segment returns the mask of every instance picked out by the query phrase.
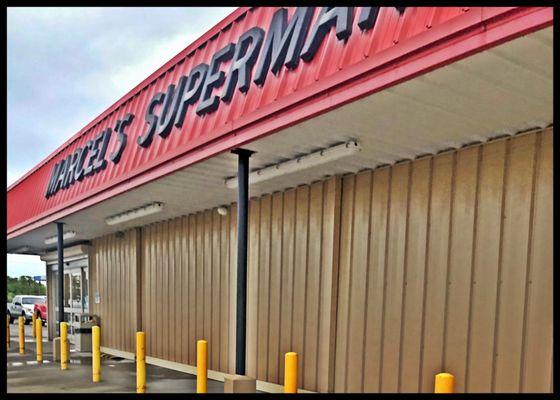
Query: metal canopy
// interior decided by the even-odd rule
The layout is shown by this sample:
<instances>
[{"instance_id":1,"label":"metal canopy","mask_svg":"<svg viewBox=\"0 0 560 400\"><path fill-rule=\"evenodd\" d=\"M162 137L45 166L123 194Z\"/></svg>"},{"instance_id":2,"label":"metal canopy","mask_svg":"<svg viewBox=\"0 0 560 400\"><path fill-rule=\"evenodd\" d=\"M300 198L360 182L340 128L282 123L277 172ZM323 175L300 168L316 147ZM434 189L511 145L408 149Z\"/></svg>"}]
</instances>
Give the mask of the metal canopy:
<instances>
[{"instance_id":1,"label":"metal canopy","mask_svg":"<svg viewBox=\"0 0 560 400\"><path fill-rule=\"evenodd\" d=\"M482 52L351 103L253 142L243 147L257 152L251 159L251 169L257 169L326 147L353 139L358 141L364 149L356 156L297 173L280 177L251 186L249 196L256 196L321 179L326 175L349 173L427 154L503 135L509 135L532 128L548 126L553 123L552 28L546 28ZM236 202L236 191L225 186L225 179L236 175L238 157L229 153L223 153L116 196L64 218L65 228L77 232L72 241L87 240L124 229ZM30 254L38 254L46 249L44 238L57 234L53 223L7 240L8 253L25 245L31 247ZM165 202L164 212L116 226L109 226L104 222L106 217L138 206L151 201Z\"/></svg>"}]
</instances>

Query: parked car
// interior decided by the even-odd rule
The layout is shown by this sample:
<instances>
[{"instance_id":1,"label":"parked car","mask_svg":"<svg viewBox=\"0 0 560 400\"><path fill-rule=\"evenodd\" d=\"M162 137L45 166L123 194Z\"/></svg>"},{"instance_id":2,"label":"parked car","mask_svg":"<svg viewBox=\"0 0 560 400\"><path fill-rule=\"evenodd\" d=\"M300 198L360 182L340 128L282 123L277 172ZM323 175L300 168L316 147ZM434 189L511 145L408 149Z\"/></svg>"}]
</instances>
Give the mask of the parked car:
<instances>
[{"instance_id":1,"label":"parked car","mask_svg":"<svg viewBox=\"0 0 560 400\"><path fill-rule=\"evenodd\" d=\"M47 303L46 301L43 303L35 303L34 308L34 312L37 318L41 318L43 325L46 325L47 317L48 313L47 312Z\"/></svg>"},{"instance_id":2,"label":"parked car","mask_svg":"<svg viewBox=\"0 0 560 400\"><path fill-rule=\"evenodd\" d=\"M13 298L12 303L7 303L7 314L11 323L20 316L24 316L25 320L25 324L30 324L34 310L34 305L37 303L46 303L46 296L22 295L18 295Z\"/></svg>"}]
</instances>

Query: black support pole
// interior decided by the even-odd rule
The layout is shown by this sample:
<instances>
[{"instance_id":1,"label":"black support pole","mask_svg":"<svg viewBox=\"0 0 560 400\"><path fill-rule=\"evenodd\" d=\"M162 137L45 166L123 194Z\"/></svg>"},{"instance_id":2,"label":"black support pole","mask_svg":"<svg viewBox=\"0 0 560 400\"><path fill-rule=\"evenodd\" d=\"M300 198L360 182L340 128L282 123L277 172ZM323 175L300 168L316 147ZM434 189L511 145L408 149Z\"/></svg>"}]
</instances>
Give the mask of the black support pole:
<instances>
[{"instance_id":1,"label":"black support pole","mask_svg":"<svg viewBox=\"0 0 560 400\"><path fill-rule=\"evenodd\" d=\"M58 307L59 311L58 313L58 317L57 332L60 337L60 322L64 322L64 268L63 264L64 260L63 253L63 223L57 221L57 235L58 239L57 242L58 264Z\"/></svg>"},{"instance_id":2,"label":"black support pole","mask_svg":"<svg viewBox=\"0 0 560 400\"><path fill-rule=\"evenodd\" d=\"M237 243L237 292L236 315L236 374L241 375L245 375L246 348L246 322L247 276L247 258L248 214L248 198L249 158L253 152L245 149L236 149L231 152L238 155L238 186Z\"/></svg>"}]
</instances>

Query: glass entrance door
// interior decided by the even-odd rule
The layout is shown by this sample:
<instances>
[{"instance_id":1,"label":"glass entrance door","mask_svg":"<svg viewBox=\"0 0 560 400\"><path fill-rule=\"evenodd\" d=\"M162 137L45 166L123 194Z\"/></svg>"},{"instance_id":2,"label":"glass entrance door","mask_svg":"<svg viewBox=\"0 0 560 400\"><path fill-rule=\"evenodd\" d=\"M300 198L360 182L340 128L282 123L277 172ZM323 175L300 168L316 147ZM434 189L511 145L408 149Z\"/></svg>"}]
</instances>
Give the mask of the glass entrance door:
<instances>
[{"instance_id":1,"label":"glass entrance door","mask_svg":"<svg viewBox=\"0 0 560 400\"><path fill-rule=\"evenodd\" d=\"M82 282L82 278L81 277L82 273L81 269L75 269L65 275L70 279L70 291L69 295L70 301L69 307L72 309L78 309L83 312L82 294L82 290L81 286Z\"/></svg>"},{"instance_id":2,"label":"glass entrance door","mask_svg":"<svg viewBox=\"0 0 560 400\"><path fill-rule=\"evenodd\" d=\"M76 313L89 313L88 285L89 283L88 259L75 260L64 265L64 319L69 325L69 335L73 334L72 322ZM58 272L54 266L53 269L54 299L56 316L58 314ZM72 341L72 335L69 339Z\"/></svg>"}]
</instances>

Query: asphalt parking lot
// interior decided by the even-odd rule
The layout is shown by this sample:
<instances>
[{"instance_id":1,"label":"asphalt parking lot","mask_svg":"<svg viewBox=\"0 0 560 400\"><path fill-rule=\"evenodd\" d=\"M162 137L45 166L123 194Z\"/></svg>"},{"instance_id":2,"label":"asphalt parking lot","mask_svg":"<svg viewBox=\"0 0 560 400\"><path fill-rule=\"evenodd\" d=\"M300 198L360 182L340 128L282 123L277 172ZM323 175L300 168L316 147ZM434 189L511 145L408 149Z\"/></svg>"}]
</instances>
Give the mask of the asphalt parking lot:
<instances>
[{"instance_id":1,"label":"asphalt parking lot","mask_svg":"<svg viewBox=\"0 0 560 400\"><path fill-rule=\"evenodd\" d=\"M91 353L77 353L71 346L70 353L70 362L67 371L61 371L59 362L53 362L52 343L47 341L46 327L43 327L43 363L39 364L36 360L36 345L31 333L31 325L25 325L25 355L19 355L18 338L18 325L15 323L10 326L11 345L7 355L7 392L12 393L53 393L68 392L77 393L81 392L102 393L136 393L136 368L135 361L102 355L101 382L93 383L91 375ZM147 365L146 393L196 393L196 376L151 365ZM208 393L223 393L223 382L208 380Z\"/></svg>"}]
</instances>

